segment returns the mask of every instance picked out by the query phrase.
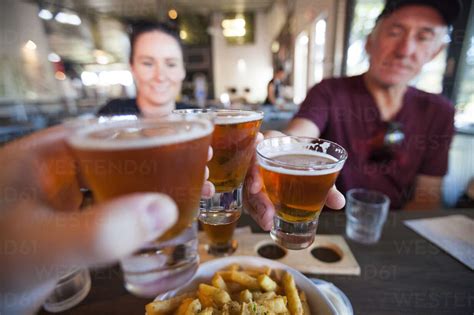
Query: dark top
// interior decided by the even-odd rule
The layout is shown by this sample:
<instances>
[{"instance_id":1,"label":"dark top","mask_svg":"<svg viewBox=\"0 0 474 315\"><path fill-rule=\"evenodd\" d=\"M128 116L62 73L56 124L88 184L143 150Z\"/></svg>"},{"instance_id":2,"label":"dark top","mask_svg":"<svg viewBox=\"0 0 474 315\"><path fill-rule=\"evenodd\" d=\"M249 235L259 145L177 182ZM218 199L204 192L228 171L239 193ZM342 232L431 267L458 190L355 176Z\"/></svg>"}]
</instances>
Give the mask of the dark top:
<instances>
[{"instance_id":1,"label":"dark top","mask_svg":"<svg viewBox=\"0 0 474 315\"><path fill-rule=\"evenodd\" d=\"M97 112L97 115L101 116L120 115L140 115L141 113L139 107L137 106L136 99L115 99L110 101ZM188 104L176 102L176 109L196 108L196 107Z\"/></svg>"},{"instance_id":2,"label":"dark top","mask_svg":"<svg viewBox=\"0 0 474 315\"><path fill-rule=\"evenodd\" d=\"M267 92L268 90L270 85L274 85L274 89L275 99L279 98L281 95L281 85L282 85L281 81L273 79L271 79L267 85ZM264 102L264 105L273 105L273 104L269 98L268 94L267 97Z\"/></svg>"},{"instance_id":3,"label":"dark top","mask_svg":"<svg viewBox=\"0 0 474 315\"><path fill-rule=\"evenodd\" d=\"M313 121L321 131L321 137L336 142L348 151L348 159L338 179L338 188L344 192L350 189L359 187L378 190L387 194L391 199L391 208L401 208L412 197L416 175L444 176L447 171L448 152L454 129L454 109L451 103L442 96L424 92L412 87L408 88L403 99L403 106L390 123L382 121L379 111L361 76L344 78L327 79L311 88L299 111L295 116ZM390 141L398 138L401 142ZM400 134L405 137L400 140Z\"/></svg>"}]
</instances>

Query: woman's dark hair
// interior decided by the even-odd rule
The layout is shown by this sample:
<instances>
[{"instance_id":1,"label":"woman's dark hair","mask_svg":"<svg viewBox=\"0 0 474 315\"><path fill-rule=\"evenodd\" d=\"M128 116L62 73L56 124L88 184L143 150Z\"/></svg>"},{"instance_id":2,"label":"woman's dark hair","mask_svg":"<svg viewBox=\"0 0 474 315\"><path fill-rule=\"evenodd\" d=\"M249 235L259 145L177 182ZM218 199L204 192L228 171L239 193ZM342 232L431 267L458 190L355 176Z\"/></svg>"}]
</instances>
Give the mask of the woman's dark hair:
<instances>
[{"instance_id":1,"label":"woman's dark hair","mask_svg":"<svg viewBox=\"0 0 474 315\"><path fill-rule=\"evenodd\" d=\"M143 21L138 22L130 24L129 34L131 47L129 61L131 65L133 62L134 50L135 44L139 36L145 33L157 31L166 34L170 36L176 40L181 50L183 49L182 44L177 26L167 23L155 22Z\"/></svg>"}]
</instances>

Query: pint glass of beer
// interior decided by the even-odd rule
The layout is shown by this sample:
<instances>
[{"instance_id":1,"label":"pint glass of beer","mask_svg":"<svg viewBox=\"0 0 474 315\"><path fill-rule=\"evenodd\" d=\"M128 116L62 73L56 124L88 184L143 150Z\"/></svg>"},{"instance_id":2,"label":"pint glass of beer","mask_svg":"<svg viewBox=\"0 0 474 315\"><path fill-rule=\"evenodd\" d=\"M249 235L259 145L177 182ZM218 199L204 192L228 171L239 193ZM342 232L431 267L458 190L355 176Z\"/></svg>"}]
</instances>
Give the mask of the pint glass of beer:
<instances>
[{"instance_id":1,"label":"pint glass of beer","mask_svg":"<svg viewBox=\"0 0 474 315\"><path fill-rule=\"evenodd\" d=\"M92 192L96 202L102 202L120 196L136 192L158 192L167 194L177 203L179 214L177 223L156 240L128 258L122 261L126 288L134 294L149 297L173 288L187 281L194 273L198 264L196 225L195 220L197 216L205 169L213 128L212 124L208 120L175 118L149 120L145 119L98 122L76 130L68 142L77 160L81 175Z\"/></svg>"},{"instance_id":2,"label":"pint glass of beer","mask_svg":"<svg viewBox=\"0 0 474 315\"><path fill-rule=\"evenodd\" d=\"M272 238L281 245L289 249L300 249L307 248L313 243L317 227L319 215L325 203L328 192L335 182L338 175L343 166L347 156L345 149L335 143L321 139L286 136L266 139L257 146L257 157L263 179L265 189L276 210L272 229L270 233Z\"/></svg>"},{"instance_id":3,"label":"pint glass of beer","mask_svg":"<svg viewBox=\"0 0 474 315\"><path fill-rule=\"evenodd\" d=\"M237 242L232 237L242 210L242 188L244 179L254 152L255 141L263 118L263 112L240 110L227 110L191 109L189 110L178 110L174 112L185 116L192 115L205 115L214 122L214 131L212 137L213 156L208 165L210 173L209 180L215 185L216 193L212 198L201 200L199 219L209 241L209 253L216 256L223 256L232 254L237 249Z\"/></svg>"}]
</instances>

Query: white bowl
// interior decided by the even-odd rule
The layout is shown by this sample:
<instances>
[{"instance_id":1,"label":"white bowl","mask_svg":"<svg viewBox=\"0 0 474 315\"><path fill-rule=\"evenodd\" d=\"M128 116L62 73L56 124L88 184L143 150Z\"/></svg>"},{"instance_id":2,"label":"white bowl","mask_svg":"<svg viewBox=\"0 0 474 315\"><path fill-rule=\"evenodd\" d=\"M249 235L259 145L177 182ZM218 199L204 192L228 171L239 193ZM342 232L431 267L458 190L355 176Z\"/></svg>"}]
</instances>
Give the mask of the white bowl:
<instances>
[{"instance_id":1,"label":"white bowl","mask_svg":"<svg viewBox=\"0 0 474 315\"><path fill-rule=\"evenodd\" d=\"M282 263L263 258L248 256L230 256L209 261L200 265L194 277L186 284L174 290L165 293L158 296L155 300L165 300L180 294L188 292L196 291L199 283L210 283L211 279L215 272L228 266L236 263L246 267L257 267L268 266L274 269L279 269L287 271L293 275L296 284L298 288L306 293L308 301L312 314L325 315L337 315L338 313L329 300L320 291L311 280L298 271Z\"/></svg>"}]
</instances>

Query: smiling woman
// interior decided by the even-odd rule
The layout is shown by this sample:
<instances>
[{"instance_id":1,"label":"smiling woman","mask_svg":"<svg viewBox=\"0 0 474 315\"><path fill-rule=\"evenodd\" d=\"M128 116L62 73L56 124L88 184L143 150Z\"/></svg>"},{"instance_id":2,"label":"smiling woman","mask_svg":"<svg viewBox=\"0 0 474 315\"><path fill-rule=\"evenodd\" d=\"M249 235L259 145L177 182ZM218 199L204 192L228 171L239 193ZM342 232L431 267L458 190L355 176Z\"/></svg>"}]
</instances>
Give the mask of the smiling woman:
<instances>
[{"instance_id":1,"label":"smiling woman","mask_svg":"<svg viewBox=\"0 0 474 315\"><path fill-rule=\"evenodd\" d=\"M137 88L137 98L130 100L113 100L99 110L98 115L135 114L139 114L148 117L154 117L167 115L174 109L180 109L190 107L183 104L176 103L176 99L181 90L182 83L186 74L184 67L183 54L178 31L163 23L141 23L133 27L133 31L130 37L131 44L130 65Z\"/></svg>"}]
</instances>

